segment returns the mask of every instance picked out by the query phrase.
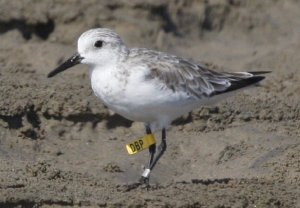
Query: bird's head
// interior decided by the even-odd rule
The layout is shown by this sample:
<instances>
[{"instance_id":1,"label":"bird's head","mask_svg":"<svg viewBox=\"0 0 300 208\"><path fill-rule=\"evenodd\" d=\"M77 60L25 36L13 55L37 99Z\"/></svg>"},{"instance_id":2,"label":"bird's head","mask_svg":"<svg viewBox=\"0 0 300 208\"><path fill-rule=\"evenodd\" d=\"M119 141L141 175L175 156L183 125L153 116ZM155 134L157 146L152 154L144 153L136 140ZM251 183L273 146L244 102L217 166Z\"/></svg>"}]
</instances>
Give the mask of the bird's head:
<instances>
[{"instance_id":1,"label":"bird's head","mask_svg":"<svg viewBox=\"0 0 300 208\"><path fill-rule=\"evenodd\" d=\"M98 28L96 29L92 29L85 32L79 37L77 45L77 52L64 62L48 74L48 77L52 77L61 72L76 65L81 63L90 65L95 66L101 66L113 63L113 62L125 57L128 53L128 49L118 34L113 31L109 29L103 28Z\"/></svg>"}]
</instances>

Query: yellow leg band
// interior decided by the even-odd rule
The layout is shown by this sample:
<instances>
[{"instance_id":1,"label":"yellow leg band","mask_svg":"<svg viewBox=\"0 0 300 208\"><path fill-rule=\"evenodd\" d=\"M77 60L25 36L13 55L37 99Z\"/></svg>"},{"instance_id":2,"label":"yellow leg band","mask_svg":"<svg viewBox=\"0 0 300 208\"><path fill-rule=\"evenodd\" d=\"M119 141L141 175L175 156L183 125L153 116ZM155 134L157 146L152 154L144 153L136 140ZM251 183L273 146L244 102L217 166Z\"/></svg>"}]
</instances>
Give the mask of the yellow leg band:
<instances>
[{"instance_id":1,"label":"yellow leg band","mask_svg":"<svg viewBox=\"0 0 300 208\"><path fill-rule=\"evenodd\" d=\"M156 143L155 138L153 134L147 134L147 135L132 142L127 144L126 147L127 150L129 155L135 154L142 151L143 150L149 148L151 145Z\"/></svg>"}]
</instances>

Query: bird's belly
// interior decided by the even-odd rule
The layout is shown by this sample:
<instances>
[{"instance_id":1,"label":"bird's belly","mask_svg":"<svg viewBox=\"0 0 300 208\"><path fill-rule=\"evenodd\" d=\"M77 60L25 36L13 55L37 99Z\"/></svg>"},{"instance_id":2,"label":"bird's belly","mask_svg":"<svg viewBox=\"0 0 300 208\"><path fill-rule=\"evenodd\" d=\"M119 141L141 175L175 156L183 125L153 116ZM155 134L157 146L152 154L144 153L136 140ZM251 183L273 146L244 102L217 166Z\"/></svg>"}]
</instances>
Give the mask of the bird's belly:
<instances>
[{"instance_id":1,"label":"bird's belly","mask_svg":"<svg viewBox=\"0 0 300 208\"><path fill-rule=\"evenodd\" d=\"M148 123L157 122L169 123L176 118L189 112L195 107L195 102L181 94L175 93L169 89L163 89L153 82L141 80L136 77L128 77L124 80L115 78L114 76L102 74L101 76L92 77L92 87L95 94L108 108L128 119L135 121L139 121Z\"/></svg>"},{"instance_id":2,"label":"bird's belly","mask_svg":"<svg viewBox=\"0 0 300 208\"><path fill-rule=\"evenodd\" d=\"M187 100L178 98L175 94L169 93L169 92L143 89L143 87L138 87L133 90L126 90L124 91L116 97L111 94L111 97L107 97L103 99L107 106L117 113L131 120L135 121L139 121L148 123L160 121L164 121L167 123L184 114L187 113L193 109L193 107Z\"/></svg>"},{"instance_id":3,"label":"bird's belly","mask_svg":"<svg viewBox=\"0 0 300 208\"><path fill-rule=\"evenodd\" d=\"M156 109L154 105L148 105L151 103L147 103L143 102L144 97L138 97L135 95L131 93L127 93L126 91L122 90L116 90L110 87L104 86L103 88L96 90L94 90L95 95L110 109L128 119L134 121L149 122L156 119L156 113L157 107Z\"/></svg>"},{"instance_id":4,"label":"bird's belly","mask_svg":"<svg viewBox=\"0 0 300 208\"><path fill-rule=\"evenodd\" d=\"M153 117L154 113L150 112L144 112L143 110L145 106L139 102L142 98L137 96L134 89L131 93L131 87L132 83L128 83L128 77L118 77L111 73L112 70L107 70L106 72L92 71L91 74L91 82L92 88L96 96L110 109L128 119L135 121L140 121L145 122L151 120L151 116ZM139 91L138 87L136 91Z\"/></svg>"}]
</instances>

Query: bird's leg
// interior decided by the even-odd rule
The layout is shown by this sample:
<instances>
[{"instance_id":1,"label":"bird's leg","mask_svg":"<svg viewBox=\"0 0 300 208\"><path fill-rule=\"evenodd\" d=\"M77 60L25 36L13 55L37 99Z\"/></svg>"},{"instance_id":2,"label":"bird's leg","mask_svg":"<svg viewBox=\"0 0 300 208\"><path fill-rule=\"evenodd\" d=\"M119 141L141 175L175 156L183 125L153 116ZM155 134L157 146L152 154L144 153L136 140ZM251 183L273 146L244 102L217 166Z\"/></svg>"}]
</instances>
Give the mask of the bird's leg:
<instances>
[{"instance_id":1,"label":"bird's leg","mask_svg":"<svg viewBox=\"0 0 300 208\"><path fill-rule=\"evenodd\" d=\"M155 143L153 144L149 147L149 156L150 154L149 162L147 167L148 169L153 161L156 150L156 145ZM146 134L152 134L151 130L149 126L146 126Z\"/></svg>"},{"instance_id":2,"label":"bird's leg","mask_svg":"<svg viewBox=\"0 0 300 208\"><path fill-rule=\"evenodd\" d=\"M158 147L158 151L156 155L155 154L155 148L156 148L155 144L151 145L149 148L150 156L149 165L144 171L141 178L141 182L148 184L149 182L150 173L153 169L158 161L162 156L166 150L167 146L166 139L166 132L165 128L163 129L162 130L162 140L159 146ZM147 127L146 130L147 132ZM151 133L151 130L150 131ZM154 149L151 149L152 148Z\"/></svg>"},{"instance_id":3,"label":"bird's leg","mask_svg":"<svg viewBox=\"0 0 300 208\"><path fill-rule=\"evenodd\" d=\"M141 177L140 181L144 183L148 183L149 182L150 172L151 168L150 170L151 165L153 162L156 150L156 145L155 143L153 144L149 147L149 160L148 164L144 170L144 171ZM146 134L152 134L150 127L147 125L145 126L146 130Z\"/></svg>"},{"instance_id":4,"label":"bird's leg","mask_svg":"<svg viewBox=\"0 0 300 208\"><path fill-rule=\"evenodd\" d=\"M155 166L158 161L164 153L165 152L167 147L166 138L166 131L164 127L162 130L162 140L158 148L158 151L156 156L150 165L150 170L152 170Z\"/></svg>"}]
</instances>

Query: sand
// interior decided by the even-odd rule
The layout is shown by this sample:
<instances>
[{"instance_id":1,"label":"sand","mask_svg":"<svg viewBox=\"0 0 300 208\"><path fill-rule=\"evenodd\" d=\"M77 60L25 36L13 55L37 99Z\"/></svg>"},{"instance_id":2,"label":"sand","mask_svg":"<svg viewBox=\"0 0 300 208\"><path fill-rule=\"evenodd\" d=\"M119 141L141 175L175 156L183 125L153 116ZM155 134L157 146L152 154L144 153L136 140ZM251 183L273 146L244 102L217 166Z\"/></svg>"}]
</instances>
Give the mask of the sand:
<instances>
[{"instance_id":1,"label":"sand","mask_svg":"<svg viewBox=\"0 0 300 208\"><path fill-rule=\"evenodd\" d=\"M0 202L0 207L216 207L300 207L300 72L300 2L295 0L280 1L276 0L240 0L181 1L65 1L52 0L42 1L27 0L21 1L1 0L0 5ZM82 32L93 27L107 27L115 29L130 47L147 47L176 54L197 62L204 63L217 70L238 71L272 70L260 86L247 89L213 106L207 106L193 111L191 115L176 121L167 133L168 150L153 172L150 189L136 185L148 156L147 150L131 157L126 153L125 144L144 135L143 124L129 121L116 114L111 114L92 93L87 66L77 66L51 79L45 77L56 66L75 52L77 39ZM159 131L156 135L158 141L160 136Z\"/></svg>"}]
</instances>

